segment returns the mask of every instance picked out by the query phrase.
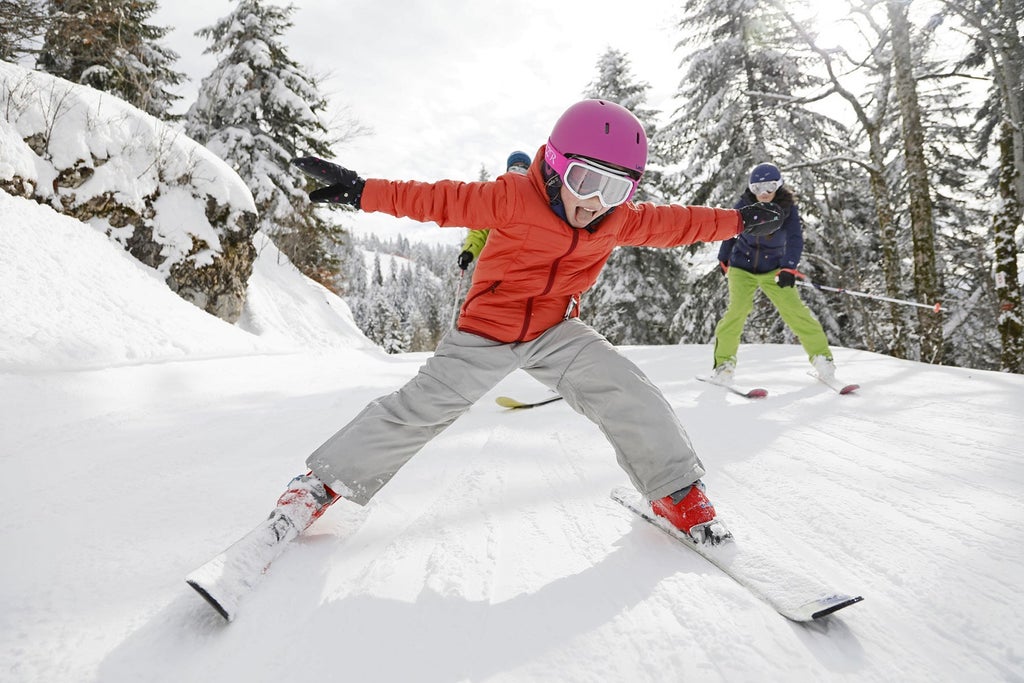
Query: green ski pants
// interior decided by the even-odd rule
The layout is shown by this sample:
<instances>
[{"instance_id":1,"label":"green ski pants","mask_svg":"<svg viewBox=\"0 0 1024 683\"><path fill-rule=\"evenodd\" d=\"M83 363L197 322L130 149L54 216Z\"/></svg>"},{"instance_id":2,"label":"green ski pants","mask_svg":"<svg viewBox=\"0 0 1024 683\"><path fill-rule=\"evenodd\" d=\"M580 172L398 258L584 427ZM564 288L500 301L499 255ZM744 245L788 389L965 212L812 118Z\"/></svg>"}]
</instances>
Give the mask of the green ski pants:
<instances>
[{"instance_id":1,"label":"green ski pants","mask_svg":"<svg viewBox=\"0 0 1024 683\"><path fill-rule=\"evenodd\" d=\"M780 288L774 279L778 271L756 274L737 268L730 268L727 274L729 297L728 308L715 328L714 367L726 361L736 362L736 356L745 323L753 309L756 292L760 288L774 305L785 323L797 337L810 359L820 355L832 359L832 354L825 334L821 325L802 301L796 287Z\"/></svg>"}]
</instances>

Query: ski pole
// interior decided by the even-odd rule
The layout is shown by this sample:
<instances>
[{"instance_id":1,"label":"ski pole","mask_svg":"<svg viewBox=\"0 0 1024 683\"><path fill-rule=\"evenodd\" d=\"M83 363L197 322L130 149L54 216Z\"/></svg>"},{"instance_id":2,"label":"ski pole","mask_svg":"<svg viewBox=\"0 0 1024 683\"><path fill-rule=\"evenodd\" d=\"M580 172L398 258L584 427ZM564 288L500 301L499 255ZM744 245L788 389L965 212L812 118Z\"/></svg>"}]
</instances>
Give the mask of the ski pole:
<instances>
[{"instance_id":1,"label":"ski pole","mask_svg":"<svg viewBox=\"0 0 1024 683\"><path fill-rule=\"evenodd\" d=\"M794 269L782 269L793 273L797 277L796 284L806 287L812 287L816 289L872 299L907 305L929 309L938 314L941 310L941 302L937 302L933 305L912 301L882 296L840 288L831 287L818 284L807 280L804 274Z\"/></svg>"},{"instance_id":2,"label":"ski pole","mask_svg":"<svg viewBox=\"0 0 1024 683\"><path fill-rule=\"evenodd\" d=\"M451 326L454 328L456 326L460 305L462 288L465 275L465 270L460 270L460 277L457 282L457 286L455 294L455 298L453 310Z\"/></svg>"}]
</instances>

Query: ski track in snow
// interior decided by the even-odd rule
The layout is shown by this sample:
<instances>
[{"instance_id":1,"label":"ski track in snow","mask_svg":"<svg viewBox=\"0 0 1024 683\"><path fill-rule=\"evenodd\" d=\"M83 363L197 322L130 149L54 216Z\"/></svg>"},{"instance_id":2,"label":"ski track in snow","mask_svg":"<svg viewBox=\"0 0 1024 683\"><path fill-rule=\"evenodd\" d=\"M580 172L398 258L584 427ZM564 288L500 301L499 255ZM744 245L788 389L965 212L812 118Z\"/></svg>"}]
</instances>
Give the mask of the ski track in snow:
<instances>
[{"instance_id":1,"label":"ski track in snow","mask_svg":"<svg viewBox=\"0 0 1024 683\"><path fill-rule=\"evenodd\" d=\"M493 405L493 395L542 396L547 392L523 373L515 373L416 456L366 508L341 501L277 561L228 626L185 587L182 576L260 521L307 454L372 399L410 378L426 355L380 358L287 355L158 364L38 376L0 376L20 397L3 408L53 406L52 419L26 419L8 429L14 454L5 493L17 503L1 525L30 573L5 564L4 665L19 680L279 681L343 670L349 680L520 681L664 680L666 670L686 680L914 681L951 680L950 672L971 672L972 680L1020 680L1021 658L1012 643L1024 641L1019 575L1024 540L1020 461L1012 415L1024 389L1015 377L1003 395L991 395L1003 378L988 372L968 408L960 400L972 385L968 374L840 350L845 375L865 385L857 395L841 398L804 375L798 348L745 347L744 373L773 392L764 402L751 402L692 382L707 350L698 346L625 349L665 389L707 466L709 495L743 542L787 558L842 591L864 594L866 601L812 626L793 625L719 571L609 500L608 490L628 482L598 430L561 401L532 411L510 412ZM45 480L57 505L31 506L20 482ZM52 563L41 534L60 541L62 561ZM940 376L954 388L927 389Z\"/></svg>"}]
</instances>

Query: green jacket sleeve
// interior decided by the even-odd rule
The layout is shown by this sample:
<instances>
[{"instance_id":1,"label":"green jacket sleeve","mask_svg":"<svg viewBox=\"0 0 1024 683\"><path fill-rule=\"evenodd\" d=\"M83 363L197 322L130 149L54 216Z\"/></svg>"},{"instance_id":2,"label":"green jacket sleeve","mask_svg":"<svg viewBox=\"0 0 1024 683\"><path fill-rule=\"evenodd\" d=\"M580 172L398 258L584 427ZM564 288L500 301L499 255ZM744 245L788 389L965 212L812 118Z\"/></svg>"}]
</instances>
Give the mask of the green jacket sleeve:
<instances>
[{"instance_id":1,"label":"green jacket sleeve","mask_svg":"<svg viewBox=\"0 0 1024 683\"><path fill-rule=\"evenodd\" d=\"M462 251L469 251L473 254L474 260L478 258L486 242L489 230L470 230L462 246Z\"/></svg>"}]
</instances>

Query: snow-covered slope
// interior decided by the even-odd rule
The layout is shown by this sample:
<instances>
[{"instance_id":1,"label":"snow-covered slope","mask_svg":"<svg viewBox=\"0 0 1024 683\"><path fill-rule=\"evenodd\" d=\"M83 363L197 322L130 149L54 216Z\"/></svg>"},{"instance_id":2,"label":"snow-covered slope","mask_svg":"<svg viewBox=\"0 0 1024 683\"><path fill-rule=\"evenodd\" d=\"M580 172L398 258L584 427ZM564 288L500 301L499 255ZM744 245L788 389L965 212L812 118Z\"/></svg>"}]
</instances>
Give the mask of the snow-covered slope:
<instances>
[{"instance_id":1,"label":"snow-covered slope","mask_svg":"<svg viewBox=\"0 0 1024 683\"><path fill-rule=\"evenodd\" d=\"M172 293L157 272L139 263L106 236L44 206L0 192L0 370L37 371L42 369L98 367L175 359L290 351L315 348L347 348L376 349L355 327L346 303L333 294L302 276L263 235L255 235L260 255L255 263L242 319L236 327L207 314Z\"/></svg>"},{"instance_id":2,"label":"snow-covered slope","mask_svg":"<svg viewBox=\"0 0 1024 683\"><path fill-rule=\"evenodd\" d=\"M206 314L172 293L157 272L141 264L103 234L49 208L0 192L0 260L0 288L3 304L0 308L0 369L33 369L103 366L197 356L251 353L266 347L225 322Z\"/></svg>"},{"instance_id":3,"label":"snow-covered slope","mask_svg":"<svg viewBox=\"0 0 1024 683\"><path fill-rule=\"evenodd\" d=\"M306 350L327 349L358 349L379 353L383 352L360 332L354 321L347 303L321 285L303 276L264 234L258 232L253 238L258 254L249 283L245 308L237 326L281 347Z\"/></svg>"},{"instance_id":4,"label":"snow-covered slope","mask_svg":"<svg viewBox=\"0 0 1024 683\"><path fill-rule=\"evenodd\" d=\"M866 600L817 625L794 625L712 567L608 499L610 488L628 483L598 430L562 403L511 413L493 404L499 393L529 399L548 393L523 373L515 373L424 450L365 508L340 502L278 561L228 626L184 584L183 576L261 520L309 452L375 398L412 377L425 355L388 356L360 345L358 333L310 301L324 292L261 262L253 279L252 311L234 328L191 307L93 230L0 194L0 498L5 504L0 520L0 679L23 682L251 681L318 680L385 681L1024 681L1024 608L1019 571L1024 562L1024 377L930 366L837 348L840 375L864 385L856 395L841 397L809 378L798 346L744 346L739 380L768 387L771 397L751 402L693 380L710 362L709 346L638 347L623 349L666 391L708 467L708 493L741 542L774 552Z\"/></svg>"}]
</instances>

